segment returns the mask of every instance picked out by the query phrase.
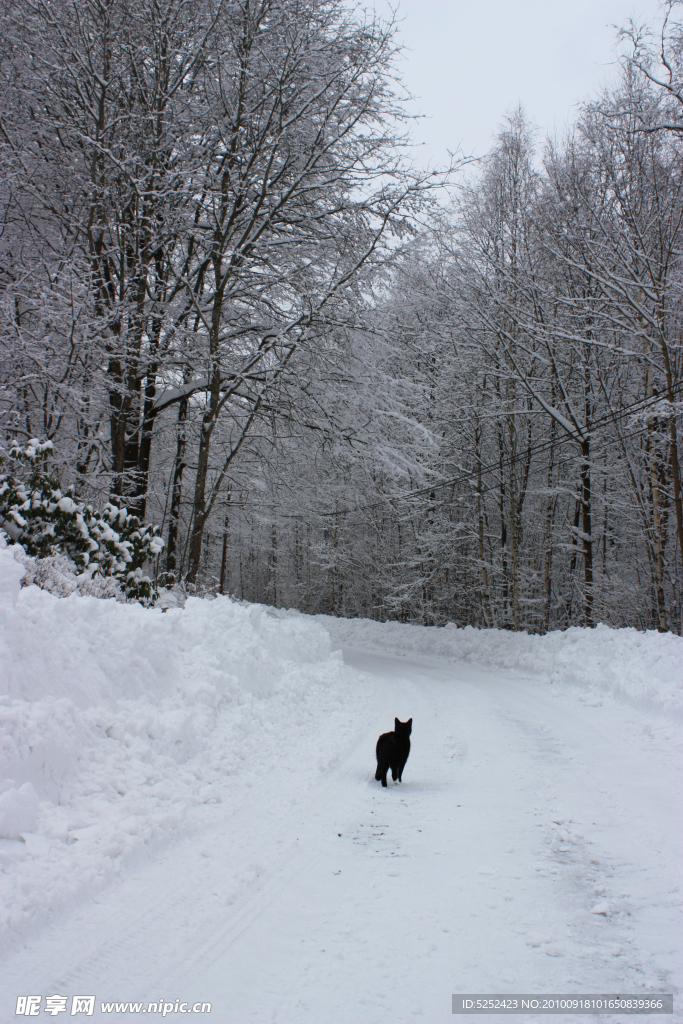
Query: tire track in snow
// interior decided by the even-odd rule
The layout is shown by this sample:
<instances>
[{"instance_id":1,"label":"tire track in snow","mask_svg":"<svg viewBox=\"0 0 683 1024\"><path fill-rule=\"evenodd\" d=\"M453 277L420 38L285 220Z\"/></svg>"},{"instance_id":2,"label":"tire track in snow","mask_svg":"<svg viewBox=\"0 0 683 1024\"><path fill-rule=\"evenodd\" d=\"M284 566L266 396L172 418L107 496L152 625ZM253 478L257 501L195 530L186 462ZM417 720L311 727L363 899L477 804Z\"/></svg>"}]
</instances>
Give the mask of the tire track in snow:
<instances>
[{"instance_id":1,"label":"tire track in snow","mask_svg":"<svg viewBox=\"0 0 683 1024\"><path fill-rule=\"evenodd\" d=\"M271 864L262 882L254 886L240 900L230 921L207 939L183 961L184 970L195 971L200 965L208 967L235 942L260 918L279 897L283 888L294 885L298 877L309 869L317 856L315 845L310 840L312 833L319 831L319 819L329 802L329 787L332 779L318 784L319 791L308 806L305 817L297 824L296 830L299 834L293 841L289 841L275 863ZM352 750L335 769L334 780L335 785L358 777L362 765L367 762L367 738L365 734L359 736Z\"/></svg>"},{"instance_id":2,"label":"tire track in snow","mask_svg":"<svg viewBox=\"0 0 683 1024\"><path fill-rule=\"evenodd\" d=\"M572 923L585 947L579 955L589 964L597 961L621 990L675 990L681 985L677 957L681 934L680 905L680 854L675 852L676 799L675 765L667 751L648 747L651 728L642 726L641 715L606 695L598 700L564 690L534 685L499 697L501 715L532 742L536 761L545 768L559 768L547 780L542 773L536 806L548 854L543 869L556 875L562 896L573 909ZM644 787L643 780L653 776L653 758L659 785ZM664 891L660 889L662 879L669 878ZM653 844L658 856L651 857Z\"/></svg>"},{"instance_id":3,"label":"tire track in snow","mask_svg":"<svg viewBox=\"0 0 683 1024\"><path fill-rule=\"evenodd\" d=\"M470 917L496 920L496 906L486 906L493 896L502 901L500 868L490 850L487 861L469 850L468 817L474 815L477 844L490 844L490 828L478 813L479 794L471 789L481 762L474 759L465 773L466 754L462 742L453 743L453 722L464 701L449 681L449 692L432 692L442 679L396 680L397 667L386 659L385 704L385 717L414 715L414 743L404 785L383 789L367 780L350 791L336 786L325 844L318 842L318 863L303 892L282 892L277 914L246 936L231 976L241 979L237 990L226 994L226 1021L240 1021L250 1014L256 1020L339 1020L340 1007L352 1006L351 1020L450 1019L450 998L459 974L476 969L484 947L499 971L510 953L508 937L496 951L489 949L496 927L480 926L472 943ZM268 986L252 967L259 959L278 976ZM470 709L481 699L474 691L463 704ZM216 987L221 980L207 971L205 985ZM532 962L534 953L520 941L522 957ZM451 884L458 867L468 884ZM462 811L452 798L463 791ZM286 936L276 935L281 922L286 922ZM401 662L402 677L411 671ZM457 822L462 813L464 829Z\"/></svg>"},{"instance_id":4,"label":"tire track in snow","mask_svg":"<svg viewBox=\"0 0 683 1024\"><path fill-rule=\"evenodd\" d=\"M611 927L619 922L592 913L584 887L574 892L556 859L565 855L559 825L548 820L558 799L586 801L586 782L572 793L573 763L578 756L561 732L565 707L551 715L552 726L527 724L541 691L523 679L501 680L500 674L374 655L369 657L349 655L347 661L382 674L386 711L378 732L388 727L386 718L414 716L413 746L403 786L383 790L369 782L346 791L342 777L335 784L327 830L322 813L313 824L328 837L295 876L302 885L285 885L254 925L243 930L241 947L222 959L216 956L203 973L203 987L224 992L225 1020L336 1021L348 1006L354 1021L449 1020L451 991L598 991L623 988L626 980L660 988L657 974L637 975L644 958L639 950L622 963L625 944ZM500 699L502 682L511 701L512 717ZM589 742L582 754L590 767L590 744L598 739L589 728ZM547 781L553 806L543 806ZM559 845L552 850L552 828Z\"/></svg>"}]
</instances>

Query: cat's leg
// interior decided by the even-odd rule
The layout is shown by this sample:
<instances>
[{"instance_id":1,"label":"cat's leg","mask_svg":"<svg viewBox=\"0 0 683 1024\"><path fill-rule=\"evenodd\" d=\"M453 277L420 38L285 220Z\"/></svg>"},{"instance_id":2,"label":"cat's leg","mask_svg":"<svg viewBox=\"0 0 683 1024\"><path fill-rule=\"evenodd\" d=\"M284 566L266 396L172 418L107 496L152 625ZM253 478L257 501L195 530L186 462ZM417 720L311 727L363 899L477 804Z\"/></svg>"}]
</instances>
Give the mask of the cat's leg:
<instances>
[{"instance_id":1,"label":"cat's leg","mask_svg":"<svg viewBox=\"0 0 683 1024\"><path fill-rule=\"evenodd\" d=\"M377 769L375 775L375 779L381 782L383 787L387 786L386 776L389 766L388 759L383 755L379 755L378 760Z\"/></svg>"}]
</instances>

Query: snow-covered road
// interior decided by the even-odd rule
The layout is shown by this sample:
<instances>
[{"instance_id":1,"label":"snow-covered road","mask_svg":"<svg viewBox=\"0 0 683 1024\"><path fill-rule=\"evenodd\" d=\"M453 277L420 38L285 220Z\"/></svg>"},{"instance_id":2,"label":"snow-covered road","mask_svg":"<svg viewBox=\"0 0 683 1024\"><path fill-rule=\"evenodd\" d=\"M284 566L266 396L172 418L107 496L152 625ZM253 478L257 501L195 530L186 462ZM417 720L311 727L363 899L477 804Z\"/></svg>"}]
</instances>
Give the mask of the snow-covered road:
<instances>
[{"instance_id":1,"label":"snow-covered road","mask_svg":"<svg viewBox=\"0 0 683 1024\"><path fill-rule=\"evenodd\" d=\"M451 1020L452 992L641 993L681 989L680 786L677 736L670 719L623 703L524 675L422 656L345 647L346 693L341 707L337 691L319 705L312 727L267 749L264 761L235 776L229 799L205 807L200 829L122 873L122 878L11 953L3 965L3 1020L13 1019L16 993L96 993L98 1001L208 1001L218 1022L379 1022ZM394 716L413 719L412 751L401 784L382 789L373 779L375 737L392 726ZM142 1013L99 1013L93 1019L131 1021Z\"/></svg>"}]
</instances>

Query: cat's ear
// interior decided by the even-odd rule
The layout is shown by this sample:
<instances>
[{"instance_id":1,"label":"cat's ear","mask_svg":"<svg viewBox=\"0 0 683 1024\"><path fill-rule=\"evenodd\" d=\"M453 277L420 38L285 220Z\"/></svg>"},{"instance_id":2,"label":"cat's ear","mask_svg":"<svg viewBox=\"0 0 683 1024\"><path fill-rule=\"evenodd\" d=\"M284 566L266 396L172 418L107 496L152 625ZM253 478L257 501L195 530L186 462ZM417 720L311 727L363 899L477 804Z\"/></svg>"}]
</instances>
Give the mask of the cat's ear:
<instances>
[{"instance_id":1,"label":"cat's ear","mask_svg":"<svg viewBox=\"0 0 683 1024\"><path fill-rule=\"evenodd\" d=\"M395 731L398 731L401 724L402 724L397 717L396 719L395 717Z\"/></svg>"},{"instance_id":2,"label":"cat's ear","mask_svg":"<svg viewBox=\"0 0 683 1024\"><path fill-rule=\"evenodd\" d=\"M410 733L412 730L412 717L407 721L406 726L407 724Z\"/></svg>"}]
</instances>

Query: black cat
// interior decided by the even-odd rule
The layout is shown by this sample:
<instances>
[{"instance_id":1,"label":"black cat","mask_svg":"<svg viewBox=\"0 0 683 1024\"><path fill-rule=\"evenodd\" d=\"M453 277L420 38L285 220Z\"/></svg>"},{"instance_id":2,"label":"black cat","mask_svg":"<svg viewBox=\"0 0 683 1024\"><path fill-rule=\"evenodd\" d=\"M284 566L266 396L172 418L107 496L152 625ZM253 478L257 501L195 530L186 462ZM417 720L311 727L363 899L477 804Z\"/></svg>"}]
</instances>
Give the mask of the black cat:
<instances>
[{"instance_id":1,"label":"black cat","mask_svg":"<svg viewBox=\"0 0 683 1024\"><path fill-rule=\"evenodd\" d=\"M381 780L383 788L387 786L386 775L390 767L393 781L402 781L402 772L410 752L410 736L412 729L412 718L404 723L395 718L395 731L380 735L376 747L377 767L375 775L375 780Z\"/></svg>"}]
</instances>

